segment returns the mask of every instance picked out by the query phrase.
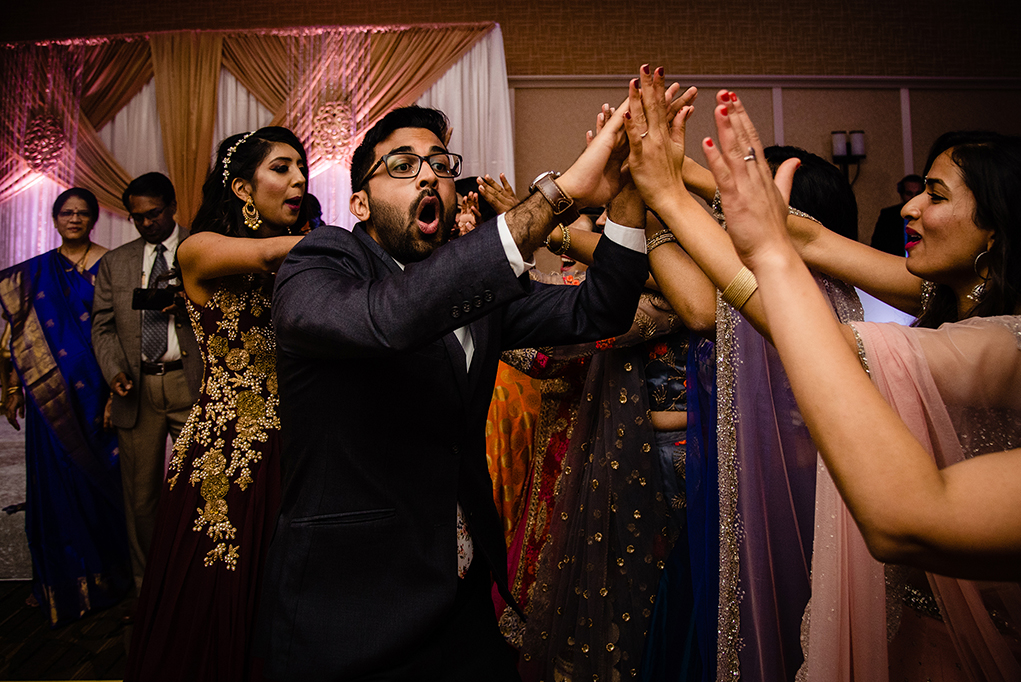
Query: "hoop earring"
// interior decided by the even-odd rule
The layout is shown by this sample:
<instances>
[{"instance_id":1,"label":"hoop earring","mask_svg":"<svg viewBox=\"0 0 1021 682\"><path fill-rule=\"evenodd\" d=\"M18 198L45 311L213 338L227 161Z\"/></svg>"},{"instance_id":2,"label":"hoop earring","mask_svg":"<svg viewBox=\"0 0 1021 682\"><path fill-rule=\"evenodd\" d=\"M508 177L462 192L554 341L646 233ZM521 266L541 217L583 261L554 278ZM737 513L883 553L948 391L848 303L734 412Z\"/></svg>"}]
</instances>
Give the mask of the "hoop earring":
<instances>
[{"instance_id":1,"label":"hoop earring","mask_svg":"<svg viewBox=\"0 0 1021 682\"><path fill-rule=\"evenodd\" d=\"M262 223L261 218L255 206L251 196L249 196L242 209L245 224L250 230L254 232L258 230Z\"/></svg>"},{"instance_id":2,"label":"hoop earring","mask_svg":"<svg viewBox=\"0 0 1021 682\"><path fill-rule=\"evenodd\" d=\"M967 294L967 298L976 304L979 303L986 293L986 285L989 276L983 277L979 268L979 262L982 257L989 254L987 249L976 256L973 266L976 275L983 279L981 282L975 286L971 292Z\"/></svg>"}]
</instances>

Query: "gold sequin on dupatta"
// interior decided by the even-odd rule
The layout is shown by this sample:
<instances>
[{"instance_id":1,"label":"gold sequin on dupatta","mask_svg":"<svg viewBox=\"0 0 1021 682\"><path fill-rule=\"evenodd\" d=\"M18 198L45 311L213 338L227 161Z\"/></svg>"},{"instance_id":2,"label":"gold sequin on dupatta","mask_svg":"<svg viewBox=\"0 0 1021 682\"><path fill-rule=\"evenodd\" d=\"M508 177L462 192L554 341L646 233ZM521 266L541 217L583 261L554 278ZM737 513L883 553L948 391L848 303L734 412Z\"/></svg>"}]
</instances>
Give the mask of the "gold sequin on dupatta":
<instances>
[{"instance_id":1,"label":"gold sequin on dupatta","mask_svg":"<svg viewBox=\"0 0 1021 682\"><path fill-rule=\"evenodd\" d=\"M259 444L267 443L271 432L279 429L275 339L269 316L270 301L254 283L254 276L248 275L232 279L217 291L202 309L188 301L188 308L198 342L204 353L205 371L200 400L193 409L175 445L169 472L171 489L176 485L181 474L190 466L188 482L199 489L204 505L198 509L192 530L206 533L214 547L205 555L204 564L210 567L221 560L230 571L236 569L240 546L233 543L237 530L230 519L227 498L233 484L243 493L253 481L251 468L263 458ZM215 331L207 337L201 323L203 316L217 316ZM242 314L249 312L248 329L241 329ZM195 457L188 463L189 453Z\"/></svg>"}]
</instances>

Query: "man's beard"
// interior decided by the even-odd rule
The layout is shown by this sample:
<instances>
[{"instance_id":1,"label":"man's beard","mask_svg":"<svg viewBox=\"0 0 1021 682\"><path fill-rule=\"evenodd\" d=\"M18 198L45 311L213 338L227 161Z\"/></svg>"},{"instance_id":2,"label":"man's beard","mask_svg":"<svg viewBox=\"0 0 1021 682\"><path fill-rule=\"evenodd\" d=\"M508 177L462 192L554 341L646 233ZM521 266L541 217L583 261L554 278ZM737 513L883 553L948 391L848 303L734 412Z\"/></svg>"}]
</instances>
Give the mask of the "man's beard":
<instances>
[{"instance_id":1,"label":"man's beard","mask_svg":"<svg viewBox=\"0 0 1021 682\"><path fill-rule=\"evenodd\" d=\"M371 195L368 195L371 223L385 251L401 264L423 261L438 247L449 241L456 215L456 205L445 207L442 200L434 190L423 190L416 201L404 212L391 204L381 201L374 201ZM439 227L433 235L427 235L421 232L418 225L418 206L426 195L436 197L438 204Z\"/></svg>"}]
</instances>

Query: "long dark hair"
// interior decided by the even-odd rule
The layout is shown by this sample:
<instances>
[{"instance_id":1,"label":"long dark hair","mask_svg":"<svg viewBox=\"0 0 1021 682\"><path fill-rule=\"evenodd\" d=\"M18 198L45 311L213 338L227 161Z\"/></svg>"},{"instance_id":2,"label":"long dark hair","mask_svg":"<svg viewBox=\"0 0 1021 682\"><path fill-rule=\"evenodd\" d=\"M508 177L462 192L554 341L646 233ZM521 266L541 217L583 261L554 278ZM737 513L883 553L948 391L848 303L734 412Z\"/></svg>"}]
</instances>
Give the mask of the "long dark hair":
<instances>
[{"instance_id":1,"label":"long dark hair","mask_svg":"<svg viewBox=\"0 0 1021 682\"><path fill-rule=\"evenodd\" d=\"M984 131L955 131L940 136L930 150L925 169L926 176L935 160L943 153L950 149L950 157L960 170L965 184L974 196L976 208L972 219L978 227L993 232L993 243L982 263L989 268L983 297L966 313L964 317L983 317L1014 314L1021 300L1021 255L1018 250L1018 230L1021 225L1021 138ZM945 322L958 321L957 299L952 289L945 285L937 285L933 299L916 322L916 326L934 328Z\"/></svg>"},{"instance_id":2,"label":"long dark hair","mask_svg":"<svg viewBox=\"0 0 1021 682\"><path fill-rule=\"evenodd\" d=\"M231 136L220 143L216 159L203 186L203 200L192 224L191 233L210 231L233 237L253 236L244 226L242 209L243 203L230 188L235 177L251 182L256 170L269 153L274 143L283 143L295 148L304 163L302 171L307 180L308 174L306 152L300 140L288 129L274 126L261 128L242 141L247 132ZM306 190L295 224L288 229L288 234L299 234L301 228L308 220L308 194ZM224 165L227 154L232 147L226 179L224 175Z\"/></svg>"}]
</instances>

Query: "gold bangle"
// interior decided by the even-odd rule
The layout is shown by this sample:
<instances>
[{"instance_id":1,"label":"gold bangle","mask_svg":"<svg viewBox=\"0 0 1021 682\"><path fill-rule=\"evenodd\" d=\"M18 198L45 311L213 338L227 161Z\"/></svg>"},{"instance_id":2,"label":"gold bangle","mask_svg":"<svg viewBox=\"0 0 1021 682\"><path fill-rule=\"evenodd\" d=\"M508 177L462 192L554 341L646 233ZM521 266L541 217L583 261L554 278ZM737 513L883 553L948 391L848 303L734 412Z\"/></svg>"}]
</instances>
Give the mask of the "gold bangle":
<instances>
[{"instance_id":1,"label":"gold bangle","mask_svg":"<svg viewBox=\"0 0 1021 682\"><path fill-rule=\"evenodd\" d=\"M7 388L7 391L6 391L8 395L17 393L21 391L22 390L20 385L15 385Z\"/></svg>"},{"instance_id":2,"label":"gold bangle","mask_svg":"<svg viewBox=\"0 0 1021 682\"><path fill-rule=\"evenodd\" d=\"M565 256L570 248L571 243L570 230L568 226L561 224L557 225L561 229L562 235L562 240L561 245L558 249L554 250L550 243L552 232L547 237L544 245L548 249L555 255L560 256Z\"/></svg>"},{"instance_id":3,"label":"gold bangle","mask_svg":"<svg viewBox=\"0 0 1021 682\"><path fill-rule=\"evenodd\" d=\"M663 229L647 239L646 246L647 253L664 244L672 242L677 242L677 239L669 229Z\"/></svg>"},{"instance_id":4,"label":"gold bangle","mask_svg":"<svg viewBox=\"0 0 1021 682\"><path fill-rule=\"evenodd\" d=\"M757 281L753 273L746 266L742 268L722 293L723 299L736 310L740 311L757 289Z\"/></svg>"}]
</instances>

